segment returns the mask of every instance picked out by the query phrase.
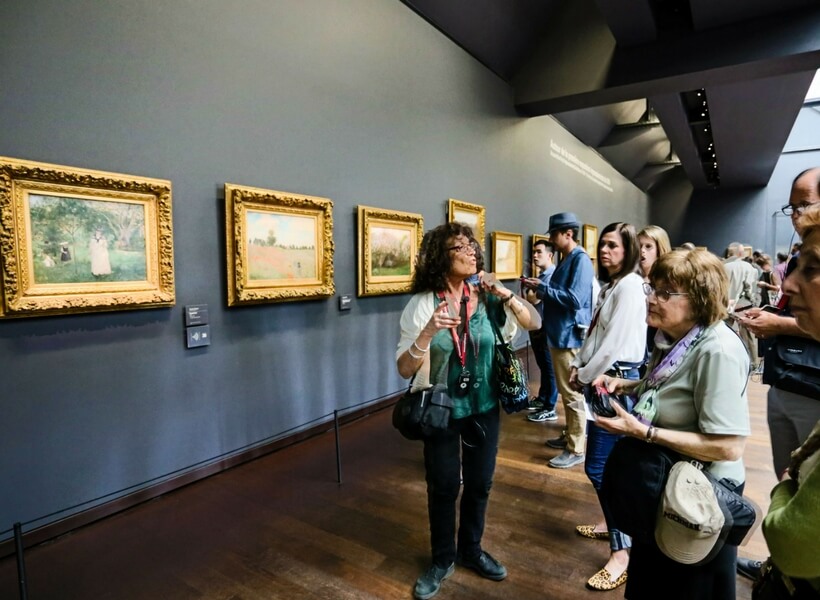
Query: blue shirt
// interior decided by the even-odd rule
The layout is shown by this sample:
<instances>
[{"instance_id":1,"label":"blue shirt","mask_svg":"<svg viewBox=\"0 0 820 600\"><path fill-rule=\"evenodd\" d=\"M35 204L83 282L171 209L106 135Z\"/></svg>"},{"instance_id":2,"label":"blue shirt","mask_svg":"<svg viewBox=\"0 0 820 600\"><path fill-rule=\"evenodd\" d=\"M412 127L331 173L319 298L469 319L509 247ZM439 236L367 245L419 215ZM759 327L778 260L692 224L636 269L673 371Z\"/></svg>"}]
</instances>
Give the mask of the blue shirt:
<instances>
[{"instance_id":1,"label":"blue shirt","mask_svg":"<svg viewBox=\"0 0 820 600\"><path fill-rule=\"evenodd\" d=\"M548 282L539 285L537 292L542 299L543 307L543 324L549 347L564 349L581 347L592 316L592 281L594 276L592 263L589 257L580 246L576 246L564 259L552 274Z\"/></svg>"}]
</instances>

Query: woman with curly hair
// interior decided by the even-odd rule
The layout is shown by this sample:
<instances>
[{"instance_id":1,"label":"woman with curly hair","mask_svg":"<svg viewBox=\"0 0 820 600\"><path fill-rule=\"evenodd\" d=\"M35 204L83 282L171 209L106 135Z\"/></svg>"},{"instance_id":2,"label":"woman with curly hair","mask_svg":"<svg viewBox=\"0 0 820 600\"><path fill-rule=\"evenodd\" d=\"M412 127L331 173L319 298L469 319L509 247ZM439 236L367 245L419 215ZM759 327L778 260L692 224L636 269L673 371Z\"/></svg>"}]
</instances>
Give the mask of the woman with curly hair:
<instances>
[{"instance_id":1,"label":"woman with curly hair","mask_svg":"<svg viewBox=\"0 0 820 600\"><path fill-rule=\"evenodd\" d=\"M487 505L495 467L499 435L499 403L493 379L495 336L493 321L506 341L512 339L519 326L531 331L540 327L540 319L529 303L521 301L490 274L484 274L482 251L469 226L457 222L437 226L425 235L416 262L412 296L400 317L401 336L397 352L398 372L405 378L413 377L413 389L428 387L432 383L445 383L453 403L450 426L446 432L424 439L424 457L432 556L432 565L415 581L414 596L420 600L431 598L439 591L442 580L452 575L456 562L493 581L503 580L507 574L506 568L481 547ZM459 514L459 526L456 530L456 505L462 477L463 483Z\"/></svg>"}]
</instances>

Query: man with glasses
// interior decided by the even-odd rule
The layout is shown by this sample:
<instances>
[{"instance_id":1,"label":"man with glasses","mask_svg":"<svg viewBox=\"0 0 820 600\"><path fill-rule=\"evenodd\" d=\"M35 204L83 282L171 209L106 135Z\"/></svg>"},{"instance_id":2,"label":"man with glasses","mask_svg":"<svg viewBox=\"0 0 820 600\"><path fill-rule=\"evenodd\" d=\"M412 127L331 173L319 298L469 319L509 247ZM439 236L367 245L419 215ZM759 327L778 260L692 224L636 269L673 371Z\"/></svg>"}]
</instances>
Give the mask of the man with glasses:
<instances>
[{"instance_id":1,"label":"man with glasses","mask_svg":"<svg viewBox=\"0 0 820 600\"><path fill-rule=\"evenodd\" d=\"M788 308L788 296L781 299L777 315L755 307L744 312L740 322L759 338L774 338L765 360L763 382L769 384L767 414L775 472L778 478L783 478L789 465L791 452L804 442L820 418L820 390L810 395L798 393L789 390L792 386L774 373L773 369L779 345L785 347L790 338L810 338L797 325ZM784 214L791 217L793 226L799 236L803 233L798 220L808 206L820 203L820 166L802 172L794 179L788 204L781 209ZM738 573L755 579L760 573L761 562L739 558ZM797 259L793 256L786 270L786 279L796 266ZM813 340L800 341L803 345L809 344L817 348L820 343ZM820 381L820 364L810 366L816 369L816 376Z\"/></svg>"},{"instance_id":2,"label":"man with glasses","mask_svg":"<svg viewBox=\"0 0 820 600\"><path fill-rule=\"evenodd\" d=\"M591 320L592 306L593 267L590 258L578 244L577 240L580 224L575 214L570 212L562 212L550 216L548 233L555 249L563 254L563 260L553 273L549 281L538 285L537 290L542 297L543 307L543 320L557 387L560 392L567 426L561 437L548 440L546 445L563 451L547 463L555 468L569 468L584 462L586 421L583 395L573 390L569 385L570 364L582 345Z\"/></svg>"}]
</instances>

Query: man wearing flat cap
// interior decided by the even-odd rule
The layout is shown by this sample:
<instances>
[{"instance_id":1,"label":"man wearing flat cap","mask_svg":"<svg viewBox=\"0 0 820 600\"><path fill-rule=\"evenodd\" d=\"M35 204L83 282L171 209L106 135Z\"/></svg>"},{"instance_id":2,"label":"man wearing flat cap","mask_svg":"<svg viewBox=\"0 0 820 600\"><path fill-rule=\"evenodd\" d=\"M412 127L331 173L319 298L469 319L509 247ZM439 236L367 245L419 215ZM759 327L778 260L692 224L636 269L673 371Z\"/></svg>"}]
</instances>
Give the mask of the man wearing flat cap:
<instances>
[{"instance_id":1,"label":"man wearing flat cap","mask_svg":"<svg viewBox=\"0 0 820 600\"><path fill-rule=\"evenodd\" d=\"M534 289L543 302L543 320L558 389L561 395L567 427L561 437L547 441L548 446L563 450L562 454L549 461L549 466L556 468L569 468L584 461L586 420L583 395L569 386L570 364L582 345L591 320L594 271L591 260L577 241L580 224L575 214L571 212L562 212L550 216L548 232L553 245L564 257L547 284L536 279L528 280L525 285Z\"/></svg>"}]
</instances>

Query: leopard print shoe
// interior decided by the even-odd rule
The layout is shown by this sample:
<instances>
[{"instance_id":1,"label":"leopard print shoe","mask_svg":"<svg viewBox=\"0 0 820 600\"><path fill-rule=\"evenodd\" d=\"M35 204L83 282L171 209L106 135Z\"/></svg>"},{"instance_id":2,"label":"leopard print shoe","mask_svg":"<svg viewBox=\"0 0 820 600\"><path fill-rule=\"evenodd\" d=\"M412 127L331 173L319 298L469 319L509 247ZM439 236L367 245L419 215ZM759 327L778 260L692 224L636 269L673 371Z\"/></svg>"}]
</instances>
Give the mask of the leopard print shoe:
<instances>
[{"instance_id":1,"label":"leopard print shoe","mask_svg":"<svg viewBox=\"0 0 820 600\"><path fill-rule=\"evenodd\" d=\"M591 539L598 540L609 540L609 531L603 532L595 531L595 525L576 525L576 533L581 536Z\"/></svg>"},{"instance_id":2,"label":"leopard print shoe","mask_svg":"<svg viewBox=\"0 0 820 600\"><path fill-rule=\"evenodd\" d=\"M609 572L604 568L599 571L589 579L586 585L588 589L599 591L607 591L615 589L625 583L627 579L627 571L625 570L617 579L613 581Z\"/></svg>"}]
</instances>

